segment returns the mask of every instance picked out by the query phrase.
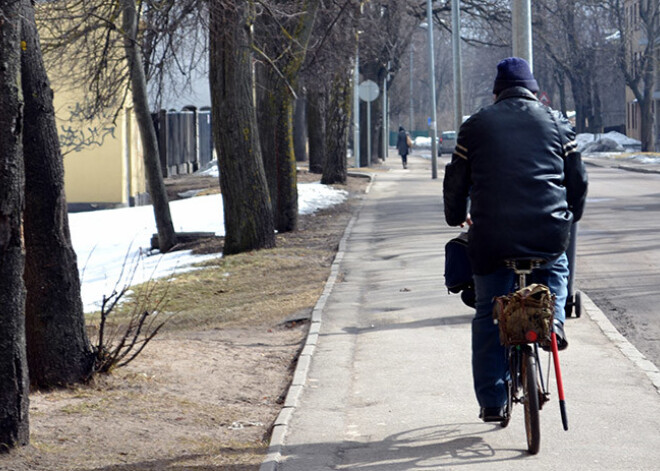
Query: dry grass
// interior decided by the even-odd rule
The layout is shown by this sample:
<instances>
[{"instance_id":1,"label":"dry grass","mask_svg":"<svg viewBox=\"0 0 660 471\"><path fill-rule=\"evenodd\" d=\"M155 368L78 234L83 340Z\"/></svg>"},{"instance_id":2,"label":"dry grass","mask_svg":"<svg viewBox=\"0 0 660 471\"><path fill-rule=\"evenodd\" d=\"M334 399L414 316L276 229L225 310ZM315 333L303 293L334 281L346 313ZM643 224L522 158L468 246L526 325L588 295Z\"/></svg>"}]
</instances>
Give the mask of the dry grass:
<instances>
[{"instance_id":1,"label":"dry grass","mask_svg":"<svg viewBox=\"0 0 660 471\"><path fill-rule=\"evenodd\" d=\"M299 231L278 236L278 248L215 259L197 270L178 275L168 282L160 282L152 295L157 298L166 290L166 311L172 316L167 328L157 335L135 361L109 375L98 375L90 384L46 393L37 391L30 396L31 445L0 456L0 471L43 471L224 470L258 470L267 448L271 424L280 410L307 327L306 321L286 322L304 317L314 306L322 290L340 239L357 203L356 197L366 188L367 179L352 178L346 187L352 195L348 202L310 216L301 217ZM222 240L212 239L196 243L196 250L210 252L221 248ZM151 289L137 286L132 296L140 296L140 289ZM187 187L182 178L177 183L179 190ZM304 174L300 180L319 178ZM204 191L213 191L212 185Z\"/></svg>"}]
</instances>

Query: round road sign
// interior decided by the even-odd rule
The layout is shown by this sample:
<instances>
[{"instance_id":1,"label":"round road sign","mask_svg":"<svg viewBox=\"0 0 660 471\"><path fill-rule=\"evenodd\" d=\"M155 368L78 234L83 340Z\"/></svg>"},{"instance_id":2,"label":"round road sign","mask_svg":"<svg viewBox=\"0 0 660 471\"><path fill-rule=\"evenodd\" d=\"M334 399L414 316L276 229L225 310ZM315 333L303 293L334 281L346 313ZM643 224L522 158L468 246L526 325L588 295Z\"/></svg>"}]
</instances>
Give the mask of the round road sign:
<instances>
[{"instance_id":1,"label":"round road sign","mask_svg":"<svg viewBox=\"0 0 660 471\"><path fill-rule=\"evenodd\" d=\"M378 85L374 82L370 80L366 80L359 84L358 93L359 91L359 97L364 101L370 102L375 100L379 95L379 89Z\"/></svg>"}]
</instances>

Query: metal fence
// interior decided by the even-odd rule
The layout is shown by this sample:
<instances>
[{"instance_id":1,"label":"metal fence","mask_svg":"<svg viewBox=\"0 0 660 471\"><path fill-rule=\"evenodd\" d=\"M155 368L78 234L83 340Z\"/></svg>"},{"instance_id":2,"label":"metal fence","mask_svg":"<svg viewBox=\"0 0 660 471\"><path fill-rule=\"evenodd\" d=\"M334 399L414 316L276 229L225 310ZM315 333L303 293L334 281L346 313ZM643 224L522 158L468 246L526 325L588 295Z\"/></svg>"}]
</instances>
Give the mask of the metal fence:
<instances>
[{"instance_id":1,"label":"metal fence","mask_svg":"<svg viewBox=\"0 0 660 471\"><path fill-rule=\"evenodd\" d=\"M185 109L180 111L165 110L152 114L158 140L160 157L163 177L192 173L204 167L214 158L211 128L211 115L210 110Z\"/></svg>"}]
</instances>

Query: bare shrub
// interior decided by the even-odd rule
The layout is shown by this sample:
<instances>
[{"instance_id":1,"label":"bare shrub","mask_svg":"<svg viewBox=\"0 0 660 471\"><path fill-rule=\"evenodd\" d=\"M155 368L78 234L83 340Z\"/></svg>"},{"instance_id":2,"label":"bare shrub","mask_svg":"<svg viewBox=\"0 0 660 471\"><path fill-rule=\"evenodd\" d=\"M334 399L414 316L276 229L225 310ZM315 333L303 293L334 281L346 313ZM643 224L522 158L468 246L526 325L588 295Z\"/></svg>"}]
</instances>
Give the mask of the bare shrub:
<instances>
[{"instance_id":1,"label":"bare shrub","mask_svg":"<svg viewBox=\"0 0 660 471\"><path fill-rule=\"evenodd\" d=\"M141 254L133 265L128 281L120 287L126 263L125 262L117 284L109 296L103 296L96 340L94 344L95 364L94 373L108 373L115 369L126 365L136 358L167 322L170 318L165 318L164 310L167 303L168 288L171 278L165 279L166 287L160 294L156 295L156 289L160 282L151 277L146 283L142 284L136 292L132 292L132 299L127 302L122 302L132 289L130 285L134 275L139 265ZM123 312L118 312L120 305ZM111 319L112 313L116 315Z\"/></svg>"}]
</instances>

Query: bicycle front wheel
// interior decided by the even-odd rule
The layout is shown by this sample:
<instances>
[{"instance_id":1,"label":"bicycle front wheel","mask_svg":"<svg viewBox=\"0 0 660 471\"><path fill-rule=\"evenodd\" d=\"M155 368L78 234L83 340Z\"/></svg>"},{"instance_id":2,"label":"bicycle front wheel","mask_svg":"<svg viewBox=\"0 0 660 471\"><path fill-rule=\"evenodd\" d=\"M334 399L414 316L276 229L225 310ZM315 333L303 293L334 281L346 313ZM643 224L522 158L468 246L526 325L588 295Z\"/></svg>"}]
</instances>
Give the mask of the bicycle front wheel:
<instances>
[{"instance_id":1,"label":"bicycle front wheel","mask_svg":"<svg viewBox=\"0 0 660 471\"><path fill-rule=\"evenodd\" d=\"M539 406L538 369L536 359L531 351L525 351L523 360L522 377L524 400L524 412L525 426L527 438L528 450L529 454L537 454L540 447L540 425Z\"/></svg>"}]
</instances>

